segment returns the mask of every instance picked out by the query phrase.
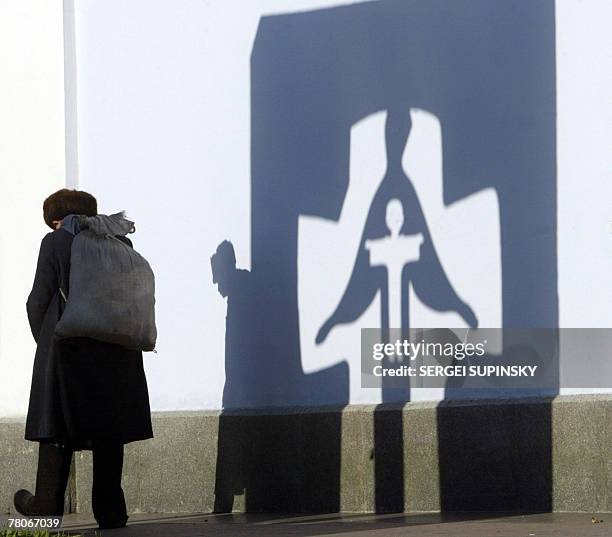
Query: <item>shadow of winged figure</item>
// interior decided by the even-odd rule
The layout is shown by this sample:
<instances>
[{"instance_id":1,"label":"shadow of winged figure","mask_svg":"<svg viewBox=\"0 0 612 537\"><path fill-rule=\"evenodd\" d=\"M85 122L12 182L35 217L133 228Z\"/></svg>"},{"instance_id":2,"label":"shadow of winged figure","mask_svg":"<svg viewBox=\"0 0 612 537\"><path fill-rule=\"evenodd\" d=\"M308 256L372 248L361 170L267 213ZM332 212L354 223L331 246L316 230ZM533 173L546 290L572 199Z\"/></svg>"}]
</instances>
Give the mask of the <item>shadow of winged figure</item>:
<instances>
[{"instance_id":1,"label":"shadow of winged figure","mask_svg":"<svg viewBox=\"0 0 612 537\"><path fill-rule=\"evenodd\" d=\"M402 167L402 158L412 125L409 108L388 110L385 128L387 167L384 177L373 199L360 242L359 249L349 282L337 307L320 328L316 337L316 344L323 343L332 329L338 325L354 322L362 315L374 299L377 292L381 291L381 329L400 328L404 334L410 328L408 296L408 285L411 281L415 293L424 304L437 311L453 311L459 314L471 328L476 328L479 322L471 307L461 299L452 286L439 260L420 204L415 189ZM399 322L402 326L393 326Z\"/></svg>"}]
</instances>

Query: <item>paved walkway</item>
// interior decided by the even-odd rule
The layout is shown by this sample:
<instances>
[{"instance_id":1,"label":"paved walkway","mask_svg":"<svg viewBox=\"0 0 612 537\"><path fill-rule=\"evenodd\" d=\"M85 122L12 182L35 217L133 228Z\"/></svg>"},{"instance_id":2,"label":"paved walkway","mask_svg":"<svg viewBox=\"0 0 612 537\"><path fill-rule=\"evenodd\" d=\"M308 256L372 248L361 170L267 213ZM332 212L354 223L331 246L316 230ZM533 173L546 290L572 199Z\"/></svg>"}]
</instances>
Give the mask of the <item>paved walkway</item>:
<instances>
[{"instance_id":1,"label":"paved walkway","mask_svg":"<svg viewBox=\"0 0 612 537\"><path fill-rule=\"evenodd\" d=\"M466 514L378 515L355 514L306 516L234 515L132 515L127 529L98 532L101 537L258 537L262 536L283 537L312 537L316 536L337 537L548 537L612 537L612 515L572 514L546 514L524 515L470 513ZM96 534L93 519L80 515L67 515L64 520L64 530L70 533L80 533L92 537Z\"/></svg>"}]
</instances>

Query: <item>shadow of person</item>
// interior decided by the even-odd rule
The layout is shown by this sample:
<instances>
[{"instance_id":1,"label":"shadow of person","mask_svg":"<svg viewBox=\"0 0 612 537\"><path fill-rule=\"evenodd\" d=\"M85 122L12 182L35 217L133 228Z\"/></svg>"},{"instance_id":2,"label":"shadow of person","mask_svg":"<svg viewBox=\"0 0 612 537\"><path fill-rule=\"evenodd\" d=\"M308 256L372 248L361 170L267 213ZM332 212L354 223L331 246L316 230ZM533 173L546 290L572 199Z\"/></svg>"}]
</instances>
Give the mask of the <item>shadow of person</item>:
<instances>
[{"instance_id":1,"label":"shadow of person","mask_svg":"<svg viewBox=\"0 0 612 537\"><path fill-rule=\"evenodd\" d=\"M276 355L270 350L286 342L285 330L279 330L271 337L270 289L262 284L253 271L237 268L234 247L230 241L222 241L211 258L212 278L221 296L227 299L225 343L225 380L222 403L223 409L219 419L217 463L215 485L215 512L232 512L236 495L244 495L244 510L248 512L279 511L336 512L339 508L341 418L340 406L328 413L315 413L298 420L290 413L286 414L271 411L274 395L290 387L304 393L314 394L327 387L341 387L348 384L348 367L345 362L308 374L291 364L270 360ZM340 401L346 405L347 396Z\"/></svg>"},{"instance_id":2,"label":"shadow of person","mask_svg":"<svg viewBox=\"0 0 612 537\"><path fill-rule=\"evenodd\" d=\"M219 294L227 300L226 328L225 337L225 382L222 402L224 408L244 408L253 403L253 398L250 392L249 371L253 357L256 351L256 343L253 339L256 335L253 324L257 317L255 290L252 274L249 270L237 268L234 248L231 242L226 240L219 244L215 254L211 258L213 281L217 286Z\"/></svg>"},{"instance_id":3,"label":"shadow of person","mask_svg":"<svg viewBox=\"0 0 612 537\"><path fill-rule=\"evenodd\" d=\"M249 335L253 335L254 299L251 271L237 268L234 248L231 242L226 240L220 243L211 259L213 283L217 285L219 294L227 300L227 306L225 340L225 380L222 402L223 410L219 418L214 513L232 512L234 505L234 496L245 494L249 464L247 458L250 452L246 443L249 435L245 433L244 427L248 426L248 420L237 416L228 417L228 408L244 408L249 405L250 395L248 377L251 357L255 351L255 343L249 340Z\"/></svg>"}]
</instances>

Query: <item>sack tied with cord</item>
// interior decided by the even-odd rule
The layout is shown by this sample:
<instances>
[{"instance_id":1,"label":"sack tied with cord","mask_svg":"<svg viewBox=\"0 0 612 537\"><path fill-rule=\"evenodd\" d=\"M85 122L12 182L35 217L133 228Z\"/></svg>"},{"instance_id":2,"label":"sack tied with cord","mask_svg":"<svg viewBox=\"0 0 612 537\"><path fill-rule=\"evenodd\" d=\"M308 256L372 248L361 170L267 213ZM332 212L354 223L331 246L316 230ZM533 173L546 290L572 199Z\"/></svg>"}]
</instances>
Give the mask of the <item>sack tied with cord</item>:
<instances>
[{"instance_id":1,"label":"sack tied with cord","mask_svg":"<svg viewBox=\"0 0 612 537\"><path fill-rule=\"evenodd\" d=\"M157 334L155 322L155 283L153 271L146 259L132 248L131 243L125 236L135 231L134 223L121 212L113 215L99 215L92 217L71 214L62 221L62 228L75 235L71 248L71 258L68 293L63 289L59 289L66 305L55 330L57 338L87 337L136 350L154 351Z\"/></svg>"}]
</instances>

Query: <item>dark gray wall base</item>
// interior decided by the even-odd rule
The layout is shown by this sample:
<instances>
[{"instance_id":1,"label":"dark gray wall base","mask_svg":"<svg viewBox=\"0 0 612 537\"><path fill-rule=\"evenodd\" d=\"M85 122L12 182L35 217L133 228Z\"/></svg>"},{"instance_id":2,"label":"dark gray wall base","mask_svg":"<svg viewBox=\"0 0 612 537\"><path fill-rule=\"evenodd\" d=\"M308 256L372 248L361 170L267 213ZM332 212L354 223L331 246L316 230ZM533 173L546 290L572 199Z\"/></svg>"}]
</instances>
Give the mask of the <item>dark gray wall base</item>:
<instances>
[{"instance_id":1,"label":"dark gray wall base","mask_svg":"<svg viewBox=\"0 0 612 537\"><path fill-rule=\"evenodd\" d=\"M284 409L223 413L216 412L158 413L154 415L155 439L126 446L124 487L131 512L208 512L214 510L308 512L369 512L461 510L563 511L612 512L612 496L607 496L612 476L610 439L612 435L612 395L587 395L537 399L440 403L412 403L402 406L352 406L341 409ZM0 420L0 456L4 466L0 478L0 512L9 512L13 490L34 485L36 446L22 440L23 422ZM67 503L73 510L90 511L91 453L82 451L75 456L75 471Z\"/></svg>"}]
</instances>

